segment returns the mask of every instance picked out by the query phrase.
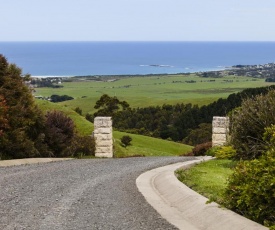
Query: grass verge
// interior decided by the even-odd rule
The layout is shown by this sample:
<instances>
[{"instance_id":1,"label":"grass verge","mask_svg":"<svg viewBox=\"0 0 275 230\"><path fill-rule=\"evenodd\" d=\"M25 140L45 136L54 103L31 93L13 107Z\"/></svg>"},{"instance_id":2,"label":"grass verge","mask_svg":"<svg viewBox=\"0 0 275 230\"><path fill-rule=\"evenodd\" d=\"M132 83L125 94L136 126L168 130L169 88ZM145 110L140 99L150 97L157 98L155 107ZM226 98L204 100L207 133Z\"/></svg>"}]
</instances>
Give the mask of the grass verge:
<instances>
[{"instance_id":1,"label":"grass verge","mask_svg":"<svg viewBox=\"0 0 275 230\"><path fill-rule=\"evenodd\" d=\"M223 200L222 194L224 193L227 183L227 179L233 172L232 168L235 168L236 162L229 160L214 159L206 162L201 163L187 170L176 170L176 174L179 180L195 191L208 198L209 198L209 201L213 201L222 204Z\"/></svg>"}]
</instances>

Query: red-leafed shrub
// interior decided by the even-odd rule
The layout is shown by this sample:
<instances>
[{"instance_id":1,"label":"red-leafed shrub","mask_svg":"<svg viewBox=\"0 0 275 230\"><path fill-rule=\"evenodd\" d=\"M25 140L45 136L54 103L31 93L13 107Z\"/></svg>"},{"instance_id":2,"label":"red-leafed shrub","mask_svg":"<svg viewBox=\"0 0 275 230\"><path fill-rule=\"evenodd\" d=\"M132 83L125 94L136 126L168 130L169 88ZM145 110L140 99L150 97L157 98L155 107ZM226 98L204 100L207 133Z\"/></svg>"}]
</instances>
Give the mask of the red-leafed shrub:
<instances>
[{"instance_id":1,"label":"red-leafed shrub","mask_svg":"<svg viewBox=\"0 0 275 230\"><path fill-rule=\"evenodd\" d=\"M192 150L193 155L196 156L202 156L206 155L206 153L212 146L212 142L205 142L207 143L203 143L195 146Z\"/></svg>"}]
</instances>

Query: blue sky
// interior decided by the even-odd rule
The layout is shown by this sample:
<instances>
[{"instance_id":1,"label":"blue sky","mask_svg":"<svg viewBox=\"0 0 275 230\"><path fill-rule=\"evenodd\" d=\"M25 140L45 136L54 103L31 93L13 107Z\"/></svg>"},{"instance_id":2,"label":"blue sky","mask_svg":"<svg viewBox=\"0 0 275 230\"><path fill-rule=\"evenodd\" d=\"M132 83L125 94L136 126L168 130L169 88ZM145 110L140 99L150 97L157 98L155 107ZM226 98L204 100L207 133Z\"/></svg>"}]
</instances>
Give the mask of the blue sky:
<instances>
[{"instance_id":1,"label":"blue sky","mask_svg":"<svg viewBox=\"0 0 275 230\"><path fill-rule=\"evenodd\" d=\"M275 41L275 32L274 28L275 16L275 0L258 1L252 0L0 0L1 5L0 12L1 17L0 24L0 41Z\"/></svg>"}]
</instances>

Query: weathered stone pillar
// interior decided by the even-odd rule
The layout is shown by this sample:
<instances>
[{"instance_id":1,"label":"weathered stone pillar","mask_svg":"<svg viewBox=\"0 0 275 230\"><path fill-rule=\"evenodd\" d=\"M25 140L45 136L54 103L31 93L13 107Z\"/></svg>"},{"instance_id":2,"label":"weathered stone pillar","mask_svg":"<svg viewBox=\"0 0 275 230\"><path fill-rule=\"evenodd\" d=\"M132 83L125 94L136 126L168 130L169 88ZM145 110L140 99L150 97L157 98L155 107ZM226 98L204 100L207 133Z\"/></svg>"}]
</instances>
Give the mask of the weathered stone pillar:
<instances>
[{"instance_id":1,"label":"weathered stone pillar","mask_svg":"<svg viewBox=\"0 0 275 230\"><path fill-rule=\"evenodd\" d=\"M229 118L227 117L219 117L215 116L214 118L213 116L212 129L212 146L222 146L226 143L228 139L229 129Z\"/></svg>"},{"instance_id":2,"label":"weathered stone pillar","mask_svg":"<svg viewBox=\"0 0 275 230\"><path fill-rule=\"evenodd\" d=\"M113 157L113 146L112 127L112 118L110 117L96 117L94 120L94 130L95 148L96 146L95 152L95 156L98 157L109 157L109 158Z\"/></svg>"}]
</instances>

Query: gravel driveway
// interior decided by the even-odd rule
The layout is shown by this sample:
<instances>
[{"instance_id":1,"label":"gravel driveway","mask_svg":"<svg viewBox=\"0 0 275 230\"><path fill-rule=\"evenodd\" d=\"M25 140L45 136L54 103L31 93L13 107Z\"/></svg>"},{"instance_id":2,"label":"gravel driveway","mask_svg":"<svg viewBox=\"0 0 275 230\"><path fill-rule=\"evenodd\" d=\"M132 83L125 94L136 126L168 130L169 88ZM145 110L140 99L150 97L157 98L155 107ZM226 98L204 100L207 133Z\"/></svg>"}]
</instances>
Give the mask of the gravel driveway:
<instances>
[{"instance_id":1,"label":"gravel driveway","mask_svg":"<svg viewBox=\"0 0 275 230\"><path fill-rule=\"evenodd\" d=\"M90 229L125 229L129 230L140 229L156 230L157 229L176 229L165 220L149 205L138 191L135 182L136 178L142 173L148 170L168 164L190 160L194 158L188 157L149 157L145 158L107 159L76 160L42 164L25 165L5 168L0 168L0 230L39 229L47 230L62 229L75 229L79 230Z\"/></svg>"}]
</instances>

